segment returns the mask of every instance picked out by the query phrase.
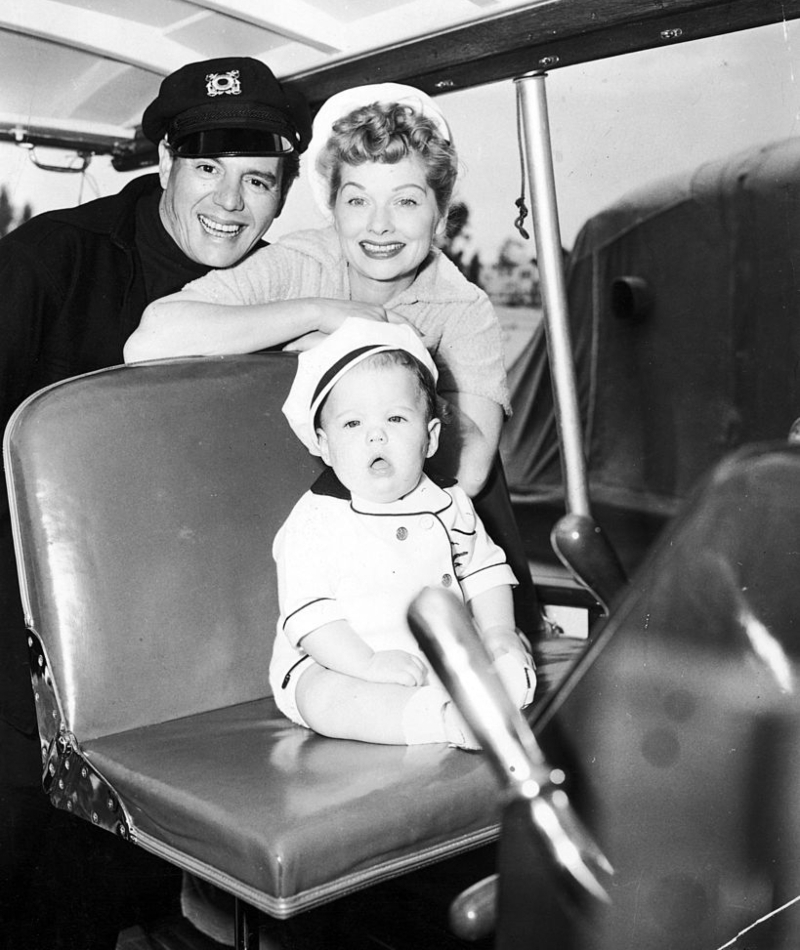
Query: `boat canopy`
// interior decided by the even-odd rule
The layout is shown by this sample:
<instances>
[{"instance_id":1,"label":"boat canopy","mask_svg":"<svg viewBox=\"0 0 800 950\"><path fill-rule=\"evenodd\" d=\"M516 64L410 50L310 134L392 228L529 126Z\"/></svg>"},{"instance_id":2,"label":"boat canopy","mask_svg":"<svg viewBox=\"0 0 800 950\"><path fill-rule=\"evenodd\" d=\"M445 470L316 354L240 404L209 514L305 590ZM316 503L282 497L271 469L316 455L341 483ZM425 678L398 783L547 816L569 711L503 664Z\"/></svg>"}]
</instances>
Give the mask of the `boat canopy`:
<instances>
[{"instance_id":1,"label":"boat canopy","mask_svg":"<svg viewBox=\"0 0 800 950\"><path fill-rule=\"evenodd\" d=\"M598 503L653 514L671 514L701 476L730 451L748 442L786 439L800 407L800 138L766 144L664 179L631 192L585 223L568 258L565 278L580 411L591 496ZM509 370L514 416L506 425L501 450L512 495L521 502L551 502L564 496L544 331L539 331Z\"/></svg>"},{"instance_id":2,"label":"boat canopy","mask_svg":"<svg viewBox=\"0 0 800 950\"><path fill-rule=\"evenodd\" d=\"M596 0L384 0L299 0L270 4L251 0L27 0L0 4L0 140L109 155L120 171L154 163L155 152L138 128L144 107L155 97L161 78L188 62L234 53L266 60L280 78L304 91L313 108L339 89L364 82L395 81L412 83L435 95L543 69L550 70L580 62L800 17L800 0L617 0L599 5Z\"/></svg>"}]
</instances>

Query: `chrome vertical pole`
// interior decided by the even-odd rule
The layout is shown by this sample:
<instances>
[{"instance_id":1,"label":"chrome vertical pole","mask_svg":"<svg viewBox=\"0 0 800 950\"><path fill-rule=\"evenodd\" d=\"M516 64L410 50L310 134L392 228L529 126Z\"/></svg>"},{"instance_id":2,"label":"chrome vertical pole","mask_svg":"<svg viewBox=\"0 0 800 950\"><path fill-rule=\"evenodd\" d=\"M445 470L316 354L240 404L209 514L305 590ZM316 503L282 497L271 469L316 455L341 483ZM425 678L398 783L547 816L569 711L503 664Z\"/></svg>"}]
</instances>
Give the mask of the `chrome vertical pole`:
<instances>
[{"instance_id":1,"label":"chrome vertical pole","mask_svg":"<svg viewBox=\"0 0 800 950\"><path fill-rule=\"evenodd\" d=\"M582 432L569 327L563 264L562 246L558 216L545 85L545 72L534 72L515 79L531 198L533 223L555 407L563 461L567 512L589 516L590 508Z\"/></svg>"}]
</instances>

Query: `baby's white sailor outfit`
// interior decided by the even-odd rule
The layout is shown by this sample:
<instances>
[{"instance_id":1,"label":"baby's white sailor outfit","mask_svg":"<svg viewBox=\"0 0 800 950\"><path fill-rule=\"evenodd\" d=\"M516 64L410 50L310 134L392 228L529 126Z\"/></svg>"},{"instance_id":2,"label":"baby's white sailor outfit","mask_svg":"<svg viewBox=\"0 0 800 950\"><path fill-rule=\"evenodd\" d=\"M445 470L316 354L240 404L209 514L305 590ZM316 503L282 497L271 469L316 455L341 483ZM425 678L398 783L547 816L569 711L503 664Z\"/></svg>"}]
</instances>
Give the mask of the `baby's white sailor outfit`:
<instances>
[{"instance_id":1,"label":"baby's white sailor outfit","mask_svg":"<svg viewBox=\"0 0 800 950\"><path fill-rule=\"evenodd\" d=\"M438 485L425 475L419 485L404 498L389 504L376 504L352 497L329 468L298 502L276 536L272 550L276 562L281 612L270 667L270 682L278 707L292 720L305 725L293 701L296 681L311 661L302 648L303 636L334 620L346 620L374 650L401 649L417 655L428 665L406 621L407 607L423 587L444 587L461 596L466 602L485 591L501 585L516 585L516 579L501 548L489 538L467 494L455 484ZM438 682L431 671L430 681Z\"/></svg>"}]
</instances>

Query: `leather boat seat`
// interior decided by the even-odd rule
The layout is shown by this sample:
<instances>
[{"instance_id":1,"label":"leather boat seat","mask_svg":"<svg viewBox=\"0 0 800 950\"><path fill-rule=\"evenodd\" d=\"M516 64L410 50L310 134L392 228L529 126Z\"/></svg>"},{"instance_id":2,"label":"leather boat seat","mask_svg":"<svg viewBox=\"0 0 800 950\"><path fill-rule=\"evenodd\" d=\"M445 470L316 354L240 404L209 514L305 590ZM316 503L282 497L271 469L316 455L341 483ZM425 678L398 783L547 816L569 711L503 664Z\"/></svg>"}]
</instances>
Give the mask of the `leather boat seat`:
<instances>
[{"instance_id":1,"label":"leather boat seat","mask_svg":"<svg viewBox=\"0 0 800 950\"><path fill-rule=\"evenodd\" d=\"M497 839L500 816L496 782L484 757L439 745L405 748L325 739L291 723L280 715L269 693L267 670L278 610L271 546L274 533L321 466L297 441L279 411L296 367L293 354L273 353L237 357L170 360L104 370L59 383L32 396L17 412L6 430L5 456L44 761L44 783L53 804L119 834L275 917L285 918L341 895ZM571 652L558 645L560 669L571 661Z\"/></svg>"}]
</instances>

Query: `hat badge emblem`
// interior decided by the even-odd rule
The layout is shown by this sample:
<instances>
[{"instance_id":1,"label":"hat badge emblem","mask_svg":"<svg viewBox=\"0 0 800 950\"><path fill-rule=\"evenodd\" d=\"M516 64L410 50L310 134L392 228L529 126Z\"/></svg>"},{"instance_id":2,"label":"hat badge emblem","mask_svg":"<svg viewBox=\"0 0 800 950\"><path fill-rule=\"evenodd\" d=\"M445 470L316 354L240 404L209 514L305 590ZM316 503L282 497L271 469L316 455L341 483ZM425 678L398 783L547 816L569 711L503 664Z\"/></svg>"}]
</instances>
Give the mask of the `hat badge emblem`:
<instances>
[{"instance_id":1,"label":"hat badge emblem","mask_svg":"<svg viewBox=\"0 0 800 950\"><path fill-rule=\"evenodd\" d=\"M206 87L208 96L212 97L222 95L239 95L241 92L241 84L239 78L239 70L232 70L225 73L211 73L206 76Z\"/></svg>"}]
</instances>

